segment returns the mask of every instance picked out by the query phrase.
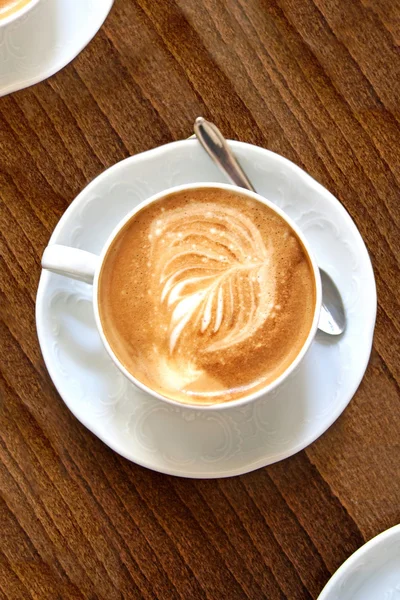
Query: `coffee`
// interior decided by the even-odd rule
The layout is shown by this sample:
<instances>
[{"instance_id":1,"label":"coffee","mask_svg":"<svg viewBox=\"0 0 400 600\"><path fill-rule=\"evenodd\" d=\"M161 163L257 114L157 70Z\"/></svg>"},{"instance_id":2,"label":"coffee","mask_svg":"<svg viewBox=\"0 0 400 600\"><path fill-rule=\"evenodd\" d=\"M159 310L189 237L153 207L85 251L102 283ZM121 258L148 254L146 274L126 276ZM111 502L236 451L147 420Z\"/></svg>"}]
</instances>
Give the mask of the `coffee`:
<instances>
[{"instance_id":1,"label":"coffee","mask_svg":"<svg viewBox=\"0 0 400 600\"><path fill-rule=\"evenodd\" d=\"M8 17L20 10L32 1L30 0L0 0L0 20Z\"/></svg>"},{"instance_id":2,"label":"coffee","mask_svg":"<svg viewBox=\"0 0 400 600\"><path fill-rule=\"evenodd\" d=\"M297 356L309 335L314 316L316 299L315 279L308 255L299 238L285 220L264 204L234 191L215 188L199 188L172 194L150 204L137 212L118 234L107 252L99 278L99 313L105 336L118 359L135 378L163 396L188 404L214 404L241 398L260 390L281 375Z\"/></svg>"}]
</instances>

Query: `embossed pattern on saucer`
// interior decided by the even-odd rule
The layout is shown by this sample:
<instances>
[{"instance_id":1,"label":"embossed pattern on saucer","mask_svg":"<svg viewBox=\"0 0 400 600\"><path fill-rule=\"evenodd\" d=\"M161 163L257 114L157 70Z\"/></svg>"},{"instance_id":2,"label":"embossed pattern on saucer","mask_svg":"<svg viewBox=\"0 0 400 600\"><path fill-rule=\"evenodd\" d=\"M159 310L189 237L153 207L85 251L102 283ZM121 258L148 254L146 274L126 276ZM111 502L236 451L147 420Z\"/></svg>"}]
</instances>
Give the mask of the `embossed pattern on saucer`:
<instances>
[{"instance_id":1,"label":"embossed pattern on saucer","mask_svg":"<svg viewBox=\"0 0 400 600\"><path fill-rule=\"evenodd\" d=\"M16 21L0 29L0 96L22 89L46 79L61 69L77 56L91 40L100 28L107 16L115 0L42 0L30 12Z\"/></svg>"},{"instance_id":2,"label":"embossed pattern on saucer","mask_svg":"<svg viewBox=\"0 0 400 600\"><path fill-rule=\"evenodd\" d=\"M165 404L139 391L120 374L106 354L96 330L91 303L91 287L50 273L42 273L37 300L37 325L40 344L48 370L63 400L79 420L114 450L133 461L158 471L188 477L223 477L247 472L290 456L313 442L338 418L354 394L364 374L370 354L376 314L376 294L374 277L368 253L356 226L340 203L324 188L291 162L267 150L239 142L229 142L259 192L285 210L299 225L310 242L320 266L334 278L344 300L348 318L348 328L340 339L329 338L323 334L318 335L302 365L281 388L248 406L207 414ZM205 181L224 181L196 140L186 140L169 144L130 158L114 166L91 183L70 206L55 229L50 242L70 245L98 253L115 225L135 205L156 192L178 184Z\"/></svg>"},{"instance_id":3,"label":"embossed pattern on saucer","mask_svg":"<svg viewBox=\"0 0 400 600\"><path fill-rule=\"evenodd\" d=\"M400 524L385 531L368 542L353 554L335 573L319 596L318 600L400 600Z\"/></svg>"}]
</instances>

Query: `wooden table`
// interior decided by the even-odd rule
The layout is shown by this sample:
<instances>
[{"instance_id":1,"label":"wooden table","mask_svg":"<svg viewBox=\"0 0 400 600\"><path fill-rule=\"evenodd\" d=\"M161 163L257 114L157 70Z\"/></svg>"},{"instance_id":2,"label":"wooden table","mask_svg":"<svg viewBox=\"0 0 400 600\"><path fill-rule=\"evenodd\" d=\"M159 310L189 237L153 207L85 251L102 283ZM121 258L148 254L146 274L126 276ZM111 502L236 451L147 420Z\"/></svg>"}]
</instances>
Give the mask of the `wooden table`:
<instances>
[{"instance_id":1,"label":"wooden table","mask_svg":"<svg viewBox=\"0 0 400 600\"><path fill-rule=\"evenodd\" d=\"M332 573L366 540L400 521L400 298L400 102L400 4L392 0L118 0L99 34L73 63L49 80L0 100L0 231L1 422L0 597L23 600L152 598L169 599L315 599ZM290 459L243 476L224 480L198 481L179 479L151 472L119 457L84 428L68 410L56 392L43 363L36 336L34 311L42 251L61 215L80 190L101 171L130 155L191 134L193 121L199 114L214 121L227 136L263 146L290 158L334 193L349 211L366 241L374 265L379 299L378 319L371 363L358 392L342 416L316 443Z\"/></svg>"}]
</instances>

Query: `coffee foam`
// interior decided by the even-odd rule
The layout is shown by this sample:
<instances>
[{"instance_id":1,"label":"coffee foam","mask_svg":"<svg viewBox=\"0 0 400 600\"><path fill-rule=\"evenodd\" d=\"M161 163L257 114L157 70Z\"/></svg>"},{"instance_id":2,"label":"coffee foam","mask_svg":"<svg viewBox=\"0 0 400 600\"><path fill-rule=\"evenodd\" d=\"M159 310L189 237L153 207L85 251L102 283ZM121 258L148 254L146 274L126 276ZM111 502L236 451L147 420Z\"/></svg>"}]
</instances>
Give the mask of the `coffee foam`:
<instances>
[{"instance_id":1,"label":"coffee foam","mask_svg":"<svg viewBox=\"0 0 400 600\"><path fill-rule=\"evenodd\" d=\"M315 303L315 286L311 265L301 243L286 222L267 206L230 191L208 188L174 194L144 208L126 225L109 250L100 277L100 315L106 335L117 357L135 377L154 390L182 402L208 404L239 398L260 389L279 376L293 360L306 340L312 322Z\"/></svg>"},{"instance_id":2,"label":"coffee foam","mask_svg":"<svg viewBox=\"0 0 400 600\"><path fill-rule=\"evenodd\" d=\"M0 20L10 16L16 12L20 10L25 6L31 2L31 0L0 0Z\"/></svg>"},{"instance_id":3,"label":"coffee foam","mask_svg":"<svg viewBox=\"0 0 400 600\"><path fill-rule=\"evenodd\" d=\"M199 352L213 352L229 348L249 338L267 319L274 304L275 286L274 265L270 263L273 250L270 244L266 246L256 225L238 209L234 209L214 203L193 202L189 207L180 207L169 211L152 225L150 231L151 248L150 253L150 266L155 276L150 282L152 294L160 298L171 354L179 350L186 356Z\"/></svg>"}]
</instances>

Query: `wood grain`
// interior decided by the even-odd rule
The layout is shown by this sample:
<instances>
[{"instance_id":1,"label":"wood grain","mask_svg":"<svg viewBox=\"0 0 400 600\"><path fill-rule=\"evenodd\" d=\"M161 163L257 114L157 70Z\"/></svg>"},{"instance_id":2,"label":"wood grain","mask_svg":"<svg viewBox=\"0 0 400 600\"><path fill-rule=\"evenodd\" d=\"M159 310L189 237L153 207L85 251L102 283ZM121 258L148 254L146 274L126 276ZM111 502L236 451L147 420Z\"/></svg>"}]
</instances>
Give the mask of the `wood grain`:
<instances>
[{"instance_id":1,"label":"wood grain","mask_svg":"<svg viewBox=\"0 0 400 600\"><path fill-rule=\"evenodd\" d=\"M400 218L399 197L400 175L400 2L396 0L118 0L99 34L70 65L44 83L0 99L0 575L0 598L21 599L240 599L315 599L330 576L364 541L400 521ZM376 272L379 306L374 348L368 371L354 399L339 420L307 450L283 462L240 477L216 481L181 480L154 473L130 463L115 454L76 421L57 394L46 371L37 342L34 315L41 254L56 223L79 191L100 172L127 156L190 135L194 118L201 114L213 120L227 136L268 147L296 162L335 194L353 217L368 246Z\"/></svg>"}]
</instances>

